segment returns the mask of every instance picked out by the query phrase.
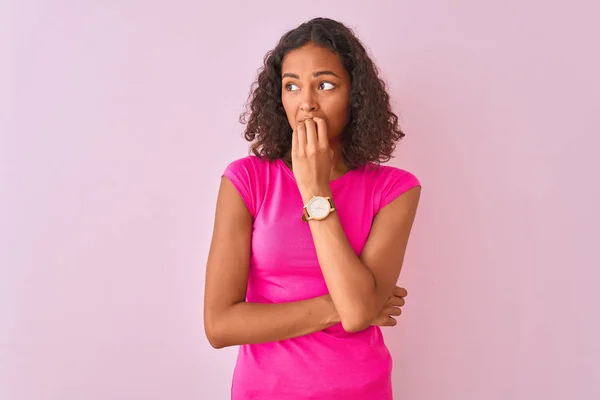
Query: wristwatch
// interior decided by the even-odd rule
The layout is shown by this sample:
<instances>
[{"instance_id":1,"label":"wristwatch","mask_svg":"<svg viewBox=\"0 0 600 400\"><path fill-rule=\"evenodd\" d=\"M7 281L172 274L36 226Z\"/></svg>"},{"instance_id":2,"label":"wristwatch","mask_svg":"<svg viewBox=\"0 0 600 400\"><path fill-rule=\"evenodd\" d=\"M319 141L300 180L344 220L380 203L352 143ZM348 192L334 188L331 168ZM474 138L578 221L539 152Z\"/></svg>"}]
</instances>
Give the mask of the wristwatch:
<instances>
[{"instance_id":1,"label":"wristwatch","mask_svg":"<svg viewBox=\"0 0 600 400\"><path fill-rule=\"evenodd\" d=\"M331 197L313 196L309 202L304 206L303 211L302 220L306 222L310 220L323 220L336 209Z\"/></svg>"}]
</instances>

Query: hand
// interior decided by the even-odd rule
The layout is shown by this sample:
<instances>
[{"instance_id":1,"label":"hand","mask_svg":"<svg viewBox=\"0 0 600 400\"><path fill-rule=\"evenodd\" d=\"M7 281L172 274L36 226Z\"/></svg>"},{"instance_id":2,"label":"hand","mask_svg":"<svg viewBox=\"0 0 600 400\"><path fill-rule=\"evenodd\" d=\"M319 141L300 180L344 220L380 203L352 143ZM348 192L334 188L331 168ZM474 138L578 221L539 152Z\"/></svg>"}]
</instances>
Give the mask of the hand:
<instances>
[{"instance_id":1,"label":"hand","mask_svg":"<svg viewBox=\"0 0 600 400\"><path fill-rule=\"evenodd\" d=\"M381 311L371 325L378 326L395 326L397 323L396 319L392 316L401 316L401 308L405 303L404 297L408 296L407 295L407 289L397 286L396 286L393 291L392 295L387 299Z\"/></svg>"},{"instance_id":2,"label":"hand","mask_svg":"<svg viewBox=\"0 0 600 400\"><path fill-rule=\"evenodd\" d=\"M292 148L291 152L293 173L304 202L306 202L315 195L328 196L331 190L329 184L329 180L333 162L333 151L329 145L326 122L321 118L315 117L311 119L307 119L299 124L293 132L292 137Z\"/></svg>"}]
</instances>

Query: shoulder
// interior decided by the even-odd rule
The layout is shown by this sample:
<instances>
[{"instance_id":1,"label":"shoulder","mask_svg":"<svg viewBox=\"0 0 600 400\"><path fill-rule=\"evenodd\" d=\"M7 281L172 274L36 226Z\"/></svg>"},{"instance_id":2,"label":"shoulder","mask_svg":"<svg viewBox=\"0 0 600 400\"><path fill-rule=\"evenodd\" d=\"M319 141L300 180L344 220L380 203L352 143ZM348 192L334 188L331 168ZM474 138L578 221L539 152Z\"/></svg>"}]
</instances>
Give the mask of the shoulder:
<instances>
[{"instance_id":1,"label":"shoulder","mask_svg":"<svg viewBox=\"0 0 600 400\"><path fill-rule=\"evenodd\" d=\"M222 175L229 179L235 187L244 201L252 216L256 217L257 213L261 206L267 184L269 180L270 170L275 165L274 161L252 155L250 155L230 162L226 167Z\"/></svg>"},{"instance_id":2,"label":"shoulder","mask_svg":"<svg viewBox=\"0 0 600 400\"><path fill-rule=\"evenodd\" d=\"M410 171L393 166L387 165L368 164L362 168L363 172L366 177L374 182L376 187L380 187L382 190L385 186L403 184L406 185L420 185L420 182L416 175Z\"/></svg>"},{"instance_id":3,"label":"shoulder","mask_svg":"<svg viewBox=\"0 0 600 400\"><path fill-rule=\"evenodd\" d=\"M226 171L238 172L243 171L249 172L250 171L255 171L263 169L268 168L272 162L265 158L259 157L254 155L250 155L245 157L239 158L232 161L226 166Z\"/></svg>"},{"instance_id":4,"label":"shoulder","mask_svg":"<svg viewBox=\"0 0 600 400\"><path fill-rule=\"evenodd\" d=\"M415 174L407 170L388 165L384 165L368 164L362 168L362 174L365 179L369 181L371 186L375 204L374 205L377 211L407 191L415 187L421 187L421 183Z\"/></svg>"},{"instance_id":5,"label":"shoulder","mask_svg":"<svg viewBox=\"0 0 600 400\"><path fill-rule=\"evenodd\" d=\"M223 174L230 179L237 179L251 182L263 179L268 175L270 169L275 165L275 161L253 155L233 160L227 165Z\"/></svg>"}]
</instances>

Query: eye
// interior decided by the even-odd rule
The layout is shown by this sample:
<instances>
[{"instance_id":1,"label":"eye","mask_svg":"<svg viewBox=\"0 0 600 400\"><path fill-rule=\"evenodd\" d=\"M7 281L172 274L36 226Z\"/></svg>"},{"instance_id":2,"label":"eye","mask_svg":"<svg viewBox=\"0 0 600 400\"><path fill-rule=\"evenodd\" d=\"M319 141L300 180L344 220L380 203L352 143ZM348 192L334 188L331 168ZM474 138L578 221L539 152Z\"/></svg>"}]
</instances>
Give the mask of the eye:
<instances>
[{"instance_id":1,"label":"eye","mask_svg":"<svg viewBox=\"0 0 600 400\"><path fill-rule=\"evenodd\" d=\"M321 90L325 90L327 91L331 90L335 88L335 85L329 82L325 81L320 83L319 87Z\"/></svg>"},{"instance_id":2,"label":"eye","mask_svg":"<svg viewBox=\"0 0 600 400\"><path fill-rule=\"evenodd\" d=\"M292 83L289 83L285 85L286 90L289 91L296 91L298 87L298 86ZM296 89L293 88L295 87Z\"/></svg>"}]
</instances>

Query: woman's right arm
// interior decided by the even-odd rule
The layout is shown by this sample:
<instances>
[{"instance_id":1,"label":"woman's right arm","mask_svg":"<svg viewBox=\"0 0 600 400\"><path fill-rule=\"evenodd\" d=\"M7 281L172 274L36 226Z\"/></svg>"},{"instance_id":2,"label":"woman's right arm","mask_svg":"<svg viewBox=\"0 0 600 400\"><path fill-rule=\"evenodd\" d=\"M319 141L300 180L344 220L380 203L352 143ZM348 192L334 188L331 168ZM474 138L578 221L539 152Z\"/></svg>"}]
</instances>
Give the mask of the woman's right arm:
<instances>
[{"instance_id":1,"label":"woman's right arm","mask_svg":"<svg viewBox=\"0 0 600 400\"><path fill-rule=\"evenodd\" d=\"M238 345L278 341L305 335L322 330L339 322L341 322L329 295L295 302L269 304L245 302L251 246L251 240L253 220L241 197L229 179L224 177L221 181L217 202L213 235L208 258L205 285L204 310L204 324L207 337L211 345L216 348Z\"/></svg>"}]
</instances>

